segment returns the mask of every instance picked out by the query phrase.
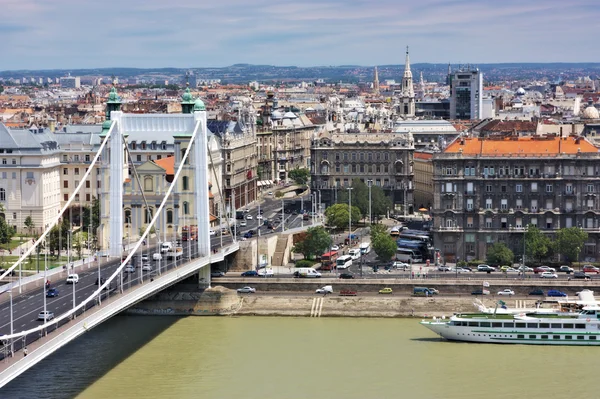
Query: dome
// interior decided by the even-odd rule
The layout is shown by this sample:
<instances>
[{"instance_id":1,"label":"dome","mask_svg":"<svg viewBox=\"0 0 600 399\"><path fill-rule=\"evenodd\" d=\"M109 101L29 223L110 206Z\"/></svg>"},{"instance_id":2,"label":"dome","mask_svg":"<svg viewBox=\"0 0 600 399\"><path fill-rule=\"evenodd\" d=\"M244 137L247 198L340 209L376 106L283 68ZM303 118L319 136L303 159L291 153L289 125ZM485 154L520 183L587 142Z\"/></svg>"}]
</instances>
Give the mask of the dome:
<instances>
[{"instance_id":1,"label":"dome","mask_svg":"<svg viewBox=\"0 0 600 399\"><path fill-rule=\"evenodd\" d=\"M283 117L282 113L281 112L276 110L277 111L273 111L271 115L271 119L276 120L282 119Z\"/></svg>"},{"instance_id":2,"label":"dome","mask_svg":"<svg viewBox=\"0 0 600 399\"><path fill-rule=\"evenodd\" d=\"M582 118L587 119L600 119L600 114L598 110L594 106L590 105L583 111Z\"/></svg>"},{"instance_id":3,"label":"dome","mask_svg":"<svg viewBox=\"0 0 600 399\"><path fill-rule=\"evenodd\" d=\"M525 90L521 87L517 89L516 94L519 95L523 95L525 94Z\"/></svg>"},{"instance_id":4,"label":"dome","mask_svg":"<svg viewBox=\"0 0 600 399\"><path fill-rule=\"evenodd\" d=\"M199 98L198 97L194 103L194 106L193 111L206 111L206 108L204 102Z\"/></svg>"},{"instance_id":5,"label":"dome","mask_svg":"<svg viewBox=\"0 0 600 399\"><path fill-rule=\"evenodd\" d=\"M191 93L189 87L187 87L182 97L182 102L185 103L193 103L193 98Z\"/></svg>"},{"instance_id":6,"label":"dome","mask_svg":"<svg viewBox=\"0 0 600 399\"><path fill-rule=\"evenodd\" d=\"M110 130L112 122L109 120L105 120L102 125L102 130L106 132L109 130Z\"/></svg>"},{"instance_id":7,"label":"dome","mask_svg":"<svg viewBox=\"0 0 600 399\"><path fill-rule=\"evenodd\" d=\"M291 112L286 112L283 116L283 118L290 119L296 119L297 117L294 113L290 111Z\"/></svg>"}]
</instances>

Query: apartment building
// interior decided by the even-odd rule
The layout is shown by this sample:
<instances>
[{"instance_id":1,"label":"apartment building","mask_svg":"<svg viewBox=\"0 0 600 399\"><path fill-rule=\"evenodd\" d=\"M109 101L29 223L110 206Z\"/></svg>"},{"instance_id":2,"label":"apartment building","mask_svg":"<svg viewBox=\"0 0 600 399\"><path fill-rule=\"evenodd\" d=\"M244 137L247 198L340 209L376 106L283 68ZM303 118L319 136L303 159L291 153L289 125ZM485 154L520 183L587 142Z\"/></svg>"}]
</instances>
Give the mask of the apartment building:
<instances>
[{"instance_id":1,"label":"apartment building","mask_svg":"<svg viewBox=\"0 0 600 399\"><path fill-rule=\"evenodd\" d=\"M597 148L584 138L572 136L568 137L548 136L514 137L458 138L441 153L435 154L433 158L433 170L434 198L433 209L435 246L440 249L447 260L468 259L485 259L488 247L497 242L503 242L518 254L523 254L523 240L526 227L531 224L538 227L545 233L552 235L560 228L578 226L589 232L589 238L582 251L582 258L597 258L600 241L600 205L598 195L600 191L600 154Z\"/></svg>"}]
</instances>

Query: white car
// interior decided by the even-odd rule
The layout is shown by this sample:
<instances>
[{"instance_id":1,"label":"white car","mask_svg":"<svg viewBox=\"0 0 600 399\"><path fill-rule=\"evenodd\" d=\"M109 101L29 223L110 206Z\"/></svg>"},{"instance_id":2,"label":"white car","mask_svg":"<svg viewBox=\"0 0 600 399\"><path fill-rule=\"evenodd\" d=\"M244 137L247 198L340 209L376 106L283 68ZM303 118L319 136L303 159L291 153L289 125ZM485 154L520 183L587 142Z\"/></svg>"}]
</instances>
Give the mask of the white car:
<instances>
[{"instance_id":1,"label":"white car","mask_svg":"<svg viewBox=\"0 0 600 399\"><path fill-rule=\"evenodd\" d=\"M214 230L209 230L209 236L214 236L216 235L216 231Z\"/></svg>"},{"instance_id":2,"label":"white car","mask_svg":"<svg viewBox=\"0 0 600 399\"><path fill-rule=\"evenodd\" d=\"M243 220L239 222L239 224L242 228L243 227L247 226L247 222L244 220Z\"/></svg>"},{"instance_id":3,"label":"white car","mask_svg":"<svg viewBox=\"0 0 600 399\"><path fill-rule=\"evenodd\" d=\"M542 272L540 276L542 278L558 278L557 274L552 272L546 271L544 272Z\"/></svg>"},{"instance_id":4,"label":"white car","mask_svg":"<svg viewBox=\"0 0 600 399\"><path fill-rule=\"evenodd\" d=\"M268 195L272 196L273 195L273 191L272 193L271 191L267 193Z\"/></svg>"},{"instance_id":5,"label":"white car","mask_svg":"<svg viewBox=\"0 0 600 399\"><path fill-rule=\"evenodd\" d=\"M499 291L497 295L510 296L516 295L515 294L515 292L513 290L509 289L505 289L501 291Z\"/></svg>"},{"instance_id":6,"label":"white car","mask_svg":"<svg viewBox=\"0 0 600 399\"><path fill-rule=\"evenodd\" d=\"M149 260L149 259L148 255L142 255L141 257L141 261L144 262L148 262Z\"/></svg>"},{"instance_id":7,"label":"white car","mask_svg":"<svg viewBox=\"0 0 600 399\"><path fill-rule=\"evenodd\" d=\"M135 271L135 267L132 265L126 265L124 268L124 272L129 273L134 273Z\"/></svg>"},{"instance_id":8,"label":"white car","mask_svg":"<svg viewBox=\"0 0 600 399\"><path fill-rule=\"evenodd\" d=\"M152 271L153 269L152 265L149 263L144 263L142 266L142 271Z\"/></svg>"},{"instance_id":9,"label":"white car","mask_svg":"<svg viewBox=\"0 0 600 399\"><path fill-rule=\"evenodd\" d=\"M239 293L255 293L256 291L256 289L252 287L247 286L239 289L237 289L238 294Z\"/></svg>"},{"instance_id":10,"label":"white car","mask_svg":"<svg viewBox=\"0 0 600 399\"><path fill-rule=\"evenodd\" d=\"M516 270L523 272L533 272L534 270L533 268L525 266L521 266Z\"/></svg>"},{"instance_id":11,"label":"white car","mask_svg":"<svg viewBox=\"0 0 600 399\"><path fill-rule=\"evenodd\" d=\"M274 272L272 268L266 268L268 269L262 268L257 271L258 275L262 277L272 277L274 276Z\"/></svg>"},{"instance_id":12,"label":"white car","mask_svg":"<svg viewBox=\"0 0 600 399\"><path fill-rule=\"evenodd\" d=\"M66 284L76 284L79 282L79 278L78 274L71 274L67 276Z\"/></svg>"},{"instance_id":13,"label":"white car","mask_svg":"<svg viewBox=\"0 0 600 399\"><path fill-rule=\"evenodd\" d=\"M393 268L397 269L398 270L409 270L411 269L411 265L408 264L400 261L395 261L393 264Z\"/></svg>"},{"instance_id":14,"label":"white car","mask_svg":"<svg viewBox=\"0 0 600 399\"><path fill-rule=\"evenodd\" d=\"M248 214L246 217L247 220L253 220L253 219L252 215Z\"/></svg>"},{"instance_id":15,"label":"white car","mask_svg":"<svg viewBox=\"0 0 600 399\"><path fill-rule=\"evenodd\" d=\"M153 260L155 261L162 260L162 255L159 253L154 253L153 256Z\"/></svg>"},{"instance_id":16,"label":"white car","mask_svg":"<svg viewBox=\"0 0 600 399\"><path fill-rule=\"evenodd\" d=\"M48 321L53 319L55 317L53 312L49 311L45 310L47 311L41 311L38 315L38 320Z\"/></svg>"},{"instance_id":17,"label":"white car","mask_svg":"<svg viewBox=\"0 0 600 399\"><path fill-rule=\"evenodd\" d=\"M263 216L259 214L259 215L256 216L256 219L261 220L259 219L263 219Z\"/></svg>"},{"instance_id":18,"label":"white car","mask_svg":"<svg viewBox=\"0 0 600 399\"><path fill-rule=\"evenodd\" d=\"M337 245L332 245L331 248L332 251L337 251L339 250L339 246Z\"/></svg>"},{"instance_id":19,"label":"white car","mask_svg":"<svg viewBox=\"0 0 600 399\"><path fill-rule=\"evenodd\" d=\"M504 270L505 273L519 273L519 270L516 269L511 267L509 267Z\"/></svg>"}]
</instances>

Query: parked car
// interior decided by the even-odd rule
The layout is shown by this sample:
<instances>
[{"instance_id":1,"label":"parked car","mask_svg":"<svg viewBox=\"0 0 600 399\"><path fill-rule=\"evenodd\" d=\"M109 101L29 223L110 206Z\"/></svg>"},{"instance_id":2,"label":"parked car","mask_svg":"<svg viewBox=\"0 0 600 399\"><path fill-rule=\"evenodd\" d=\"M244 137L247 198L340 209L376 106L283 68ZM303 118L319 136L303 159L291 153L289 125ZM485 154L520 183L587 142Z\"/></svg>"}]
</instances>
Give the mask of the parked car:
<instances>
[{"instance_id":1,"label":"parked car","mask_svg":"<svg viewBox=\"0 0 600 399\"><path fill-rule=\"evenodd\" d=\"M339 276L340 279L353 279L356 277L353 274L349 273L341 273Z\"/></svg>"},{"instance_id":2,"label":"parked car","mask_svg":"<svg viewBox=\"0 0 600 399\"><path fill-rule=\"evenodd\" d=\"M332 245L331 248L332 251L339 251L339 249L340 249L338 245Z\"/></svg>"},{"instance_id":3,"label":"parked car","mask_svg":"<svg viewBox=\"0 0 600 399\"><path fill-rule=\"evenodd\" d=\"M445 266L440 266L436 269L439 271L444 272L448 272L453 270L449 267Z\"/></svg>"},{"instance_id":4,"label":"parked car","mask_svg":"<svg viewBox=\"0 0 600 399\"><path fill-rule=\"evenodd\" d=\"M490 293L490 291L481 289L478 289L471 292L471 295L489 295Z\"/></svg>"},{"instance_id":5,"label":"parked car","mask_svg":"<svg viewBox=\"0 0 600 399\"><path fill-rule=\"evenodd\" d=\"M540 278L558 278L558 275L556 273L547 271L545 271L541 273Z\"/></svg>"},{"instance_id":6,"label":"parked car","mask_svg":"<svg viewBox=\"0 0 600 399\"><path fill-rule=\"evenodd\" d=\"M221 277L225 276L225 273L222 271L215 271L211 272L211 277L213 278L218 277L216 278Z\"/></svg>"},{"instance_id":7,"label":"parked car","mask_svg":"<svg viewBox=\"0 0 600 399\"><path fill-rule=\"evenodd\" d=\"M46 310L47 311L43 311L39 312L38 317L37 319L39 320L48 321L54 319L54 313L50 311Z\"/></svg>"},{"instance_id":8,"label":"parked car","mask_svg":"<svg viewBox=\"0 0 600 399\"><path fill-rule=\"evenodd\" d=\"M567 294L558 290L556 290L552 289L547 292L547 296L550 297L567 297Z\"/></svg>"},{"instance_id":9,"label":"parked car","mask_svg":"<svg viewBox=\"0 0 600 399\"><path fill-rule=\"evenodd\" d=\"M257 271L253 270L249 270L251 271L246 271L242 273L241 272L241 277L255 277L259 275Z\"/></svg>"},{"instance_id":10,"label":"parked car","mask_svg":"<svg viewBox=\"0 0 600 399\"><path fill-rule=\"evenodd\" d=\"M379 289L379 294L392 294L393 292L392 288L387 287L385 288L384 288L380 290Z\"/></svg>"},{"instance_id":11,"label":"parked car","mask_svg":"<svg viewBox=\"0 0 600 399\"><path fill-rule=\"evenodd\" d=\"M400 261L395 261L392 266L396 269L398 270L402 270L404 271L409 270L411 269L411 265Z\"/></svg>"},{"instance_id":12,"label":"parked car","mask_svg":"<svg viewBox=\"0 0 600 399\"><path fill-rule=\"evenodd\" d=\"M541 289L534 289L527 295L534 296L544 296L544 291Z\"/></svg>"},{"instance_id":13,"label":"parked car","mask_svg":"<svg viewBox=\"0 0 600 399\"><path fill-rule=\"evenodd\" d=\"M79 282L79 278L78 274L69 274L66 280L66 284L76 284Z\"/></svg>"},{"instance_id":14,"label":"parked car","mask_svg":"<svg viewBox=\"0 0 600 399\"><path fill-rule=\"evenodd\" d=\"M503 290L498 292L497 295L510 296L514 296L515 294L515 292L513 290L509 289L505 289Z\"/></svg>"},{"instance_id":15,"label":"parked car","mask_svg":"<svg viewBox=\"0 0 600 399\"><path fill-rule=\"evenodd\" d=\"M153 260L155 261L162 260L162 254L158 253L154 253L153 256Z\"/></svg>"},{"instance_id":16,"label":"parked car","mask_svg":"<svg viewBox=\"0 0 600 399\"><path fill-rule=\"evenodd\" d=\"M492 272L496 270L494 267L485 264L481 264L477 266L477 271L482 272Z\"/></svg>"},{"instance_id":17,"label":"parked car","mask_svg":"<svg viewBox=\"0 0 600 399\"><path fill-rule=\"evenodd\" d=\"M559 272L564 272L568 274L573 273L574 271L574 269L566 265L564 265L559 267Z\"/></svg>"},{"instance_id":18,"label":"parked car","mask_svg":"<svg viewBox=\"0 0 600 399\"><path fill-rule=\"evenodd\" d=\"M238 294L239 293L255 293L256 291L256 289L252 287L247 286L239 289L237 289Z\"/></svg>"},{"instance_id":19,"label":"parked car","mask_svg":"<svg viewBox=\"0 0 600 399\"><path fill-rule=\"evenodd\" d=\"M573 278L576 279L592 280L591 276L588 275L584 272L583 272L578 271L573 273Z\"/></svg>"},{"instance_id":20,"label":"parked car","mask_svg":"<svg viewBox=\"0 0 600 399\"><path fill-rule=\"evenodd\" d=\"M534 273L536 274L546 272L556 272L556 270L555 269L548 266L539 266L534 269Z\"/></svg>"},{"instance_id":21,"label":"parked car","mask_svg":"<svg viewBox=\"0 0 600 399\"><path fill-rule=\"evenodd\" d=\"M590 265L584 265L583 270L583 272L588 273L593 273L598 274L600 273L600 269L594 266Z\"/></svg>"},{"instance_id":22,"label":"parked car","mask_svg":"<svg viewBox=\"0 0 600 399\"><path fill-rule=\"evenodd\" d=\"M46 293L46 297L49 298L57 297L59 295L59 291L55 288L50 288L52 289L48 289Z\"/></svg>"}]
</instances>

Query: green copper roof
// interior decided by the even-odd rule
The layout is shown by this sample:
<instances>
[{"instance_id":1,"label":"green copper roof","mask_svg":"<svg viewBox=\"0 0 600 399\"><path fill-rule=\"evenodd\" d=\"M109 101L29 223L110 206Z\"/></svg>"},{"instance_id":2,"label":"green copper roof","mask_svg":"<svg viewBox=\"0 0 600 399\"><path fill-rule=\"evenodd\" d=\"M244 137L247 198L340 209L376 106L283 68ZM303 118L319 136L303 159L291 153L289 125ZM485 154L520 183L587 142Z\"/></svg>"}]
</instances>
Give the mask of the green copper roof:
<instances>
[{"instance_id":1,"label":"green copper roof","mask_svg":"<svg viewBox=\"0 0 600 399\"><path fill-rule=\"evenodd\" d=\"M194 106L193 110L196 111L206 111L206 108L204 102L199 98L197 98L194 104Z\"/></svg>"},{"instance_id":2,"label":"green copper roof","mask_svg":"<svg viewBox=\"0 0 600 399\"><path fill-rule=\"evenodd\" d=\"M111 91L110 91L107 103L121 103L121 100L117 93L116 88L114 87L112 87Z\"/></svg>"},{"instance_id":3,"label":"green copper roof","mask_svg":"<svg viewBox=\"0 0 600 399\"><path fill-rule=\"evenodd\" d=\"M192 95L190 91L189 86L185 91L182 97L182 104L194 104L193 96Z\"/></svg>"}]
</instances>

